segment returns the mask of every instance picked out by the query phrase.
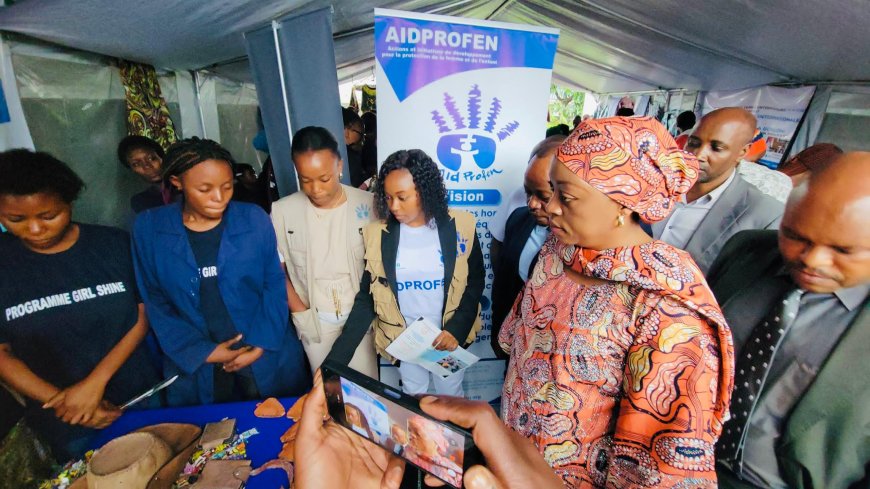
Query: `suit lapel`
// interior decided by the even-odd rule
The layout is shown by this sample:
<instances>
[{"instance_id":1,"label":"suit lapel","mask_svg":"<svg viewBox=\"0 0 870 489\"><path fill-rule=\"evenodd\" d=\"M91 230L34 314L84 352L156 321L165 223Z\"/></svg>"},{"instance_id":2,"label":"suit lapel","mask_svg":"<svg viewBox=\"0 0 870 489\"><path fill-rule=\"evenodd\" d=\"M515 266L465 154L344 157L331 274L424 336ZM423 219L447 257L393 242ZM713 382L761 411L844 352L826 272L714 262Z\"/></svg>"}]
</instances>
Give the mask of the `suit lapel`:
<instances>
[{"instance_id":1,"label":"suit lapel","mask_svg":"<svg viewBox=\"0 0 870 489\"><path fill-rule=\"evenodd\" d=\"M736 224L738 220L748 209L745 203L747 194L746 183L736 174L734 179L722 194L704 218L686 245L685 250L700 262L703 255L718 242L721 237L727 233Z\"/></svg>"},{"instance_id":2,"label":"suit lapel","mask_svg":"<svg viewBox=\"0 0 870 489\"><path fill-rule=\"evenodd\" d=\"M533 215L529 211L525 206L525 213L518 227L519 232L514 233L515 229L505 229L505 244L503 253L506 260L504 263L510 268L510 272L515 274L518 270L519 260L523 250L530 236L536 225L536 221ZM511 233L510 237L507 233Z\"/></svg>"},{"instance_id":3,"label":"suit lapel","mask_svg":"<svg viewBox=\"0 0 870 489\"><path fill-rule=\"evenodd\" d=\"M739 358L739 353L752 331L769 313L786 292L794 286L787 276L768 276L760 276L751 288L744 288L720 305L724 315L729 319L729 323L750 326L743 328L732 328L735 351L735 358Z\"/></svg>"},{"instance_id":4,"label":"suit lapel","mask_svg":"<svg viewBox=\"0 0 870 489\"><path fill-rule=\"evenodd\" d=\"M537 224L534 216L528 213L525 217L520 228L520 235L518 240L515 240L515 251L517 257L521 253L530 236Z\"/></svg>"},{"instance_id":5,"label":"suit lapel","mask_svg":"<svg viewBox=\"0 0 870 489\"><path fill-rule=\"evenodd\" d=\"M870 389L870 368L864 359L867 354L867 345L870 345L870 300L865 300L860 311L825 363L814 381L796 406L788 420L781 444L783 454L795 453L795 445L804 444L820 447L825 441L813 438L811 428L820 421L826 418L836 405L853 402Z\"/></svg>"},{"instance_id":6,"label":"suit lapel","mask_svg":"<svg viewBox=\"0 0 870 489\"><path fill-rule=\"evenodd\" d=\"M396 266L397 253L400 236L400 227L398 222L389 218L385 232L383 232L381 242L381 252L385 274L394 295L398 298L397 291Z\"/></svg>"},{"instance_id":7,"label":"suit lapel","mask_svg":"<svg viewBox=\"0 0 870 489\"><path fill-rule=\"evenodd\" d=\"M451 283L455 268L457 249L457 233L455 221L452 217L448 216L437 221L442 255L444 264L445 281L444 284L444 300L446 305L447 294Z\"/></svg>"}]
</instances>

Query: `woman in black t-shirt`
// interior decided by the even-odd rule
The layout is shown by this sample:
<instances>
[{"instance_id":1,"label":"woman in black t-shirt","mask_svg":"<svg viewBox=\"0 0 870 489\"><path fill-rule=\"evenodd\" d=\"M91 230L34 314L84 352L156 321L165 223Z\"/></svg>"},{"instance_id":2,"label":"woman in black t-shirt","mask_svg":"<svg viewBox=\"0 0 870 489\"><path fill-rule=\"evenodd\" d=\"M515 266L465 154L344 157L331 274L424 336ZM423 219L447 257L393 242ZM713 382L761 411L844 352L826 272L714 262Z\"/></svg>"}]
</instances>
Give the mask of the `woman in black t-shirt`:
<instances>
[{"instance_id":1,"label":"woman in black t-shirt","mask_svg":"<svg viewBox=\"0 0 870 489\"><path fill-rule=\"evenodd\" d=\"M0 239L0 379L27 399L27 423L49 443L58 459L75 458L87 449L95 430L108 426L122 413L117 407L158 381L157 372L141 344L149 328L137 291L128 234L116 229L72 222L72 204L84 186L80 178L62 162L45 153L36 153L26 150L12 150L0 154L0 222L16 239Z\"/></svg>"}]
</instances>

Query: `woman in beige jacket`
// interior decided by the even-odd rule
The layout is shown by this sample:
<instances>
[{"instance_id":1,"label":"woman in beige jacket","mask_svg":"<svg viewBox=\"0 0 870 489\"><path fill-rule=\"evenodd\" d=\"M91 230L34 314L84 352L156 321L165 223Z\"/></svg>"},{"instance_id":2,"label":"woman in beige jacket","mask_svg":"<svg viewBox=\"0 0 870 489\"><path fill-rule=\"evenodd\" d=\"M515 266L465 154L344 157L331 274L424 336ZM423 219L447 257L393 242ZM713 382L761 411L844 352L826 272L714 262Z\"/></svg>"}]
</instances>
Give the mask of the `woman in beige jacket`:
<instances>
[{"instance_id":1,"label":"woman in beige jacket","mask_svg":"<svg viewBox=\"0 0 870 489\"><path fill-rule=\"evenodd\" d=\"M288 299L294 324L300 337L313 372L319 367L342 331L353 304L364 268L364 249L362 228L374 219L372 194L340 184L342 164L335 137L325 128L311 126L299 130L293 138L291 153L302 190L273 203L272 218L288 278ZM354 352L351 367L373 378L378 378L377 360L370 329Z\"/></svg>"}]
</instances>

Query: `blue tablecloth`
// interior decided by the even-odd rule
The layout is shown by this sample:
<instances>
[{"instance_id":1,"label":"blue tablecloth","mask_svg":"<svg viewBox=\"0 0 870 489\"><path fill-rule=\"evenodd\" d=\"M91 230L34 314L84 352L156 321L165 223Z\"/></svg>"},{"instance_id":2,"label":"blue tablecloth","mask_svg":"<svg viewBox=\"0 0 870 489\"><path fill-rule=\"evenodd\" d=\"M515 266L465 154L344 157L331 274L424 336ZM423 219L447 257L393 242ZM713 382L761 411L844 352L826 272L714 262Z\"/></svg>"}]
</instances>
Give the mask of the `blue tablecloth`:
<instances>
[{"instance_id":1,"label":"blue tablecloth","mask_svg":"<svg viewBox=\"0 0 870 489\"><path fill-rule=\"evenodd\" d=\"M100 433L94 446L96 448L117 437L149 425L168 422L189 423L203 427L207 423L219 421L225 418L236 418L236 431L240 433L255 427L260 433L248 440L247 450L248 458L252 460L252 467L256 468L270 460L276 458L281 449L280 437L294 422L285 417L267 419L255 417L253 413L257 402L244 402L240 403L149 410L129 411ZM276 489L280 487L287 487L287 478L282 470L269 470L249 480L246 489ZM287 410L292 406L296 398L279 399Z\"/></svg>"}]
</instances>

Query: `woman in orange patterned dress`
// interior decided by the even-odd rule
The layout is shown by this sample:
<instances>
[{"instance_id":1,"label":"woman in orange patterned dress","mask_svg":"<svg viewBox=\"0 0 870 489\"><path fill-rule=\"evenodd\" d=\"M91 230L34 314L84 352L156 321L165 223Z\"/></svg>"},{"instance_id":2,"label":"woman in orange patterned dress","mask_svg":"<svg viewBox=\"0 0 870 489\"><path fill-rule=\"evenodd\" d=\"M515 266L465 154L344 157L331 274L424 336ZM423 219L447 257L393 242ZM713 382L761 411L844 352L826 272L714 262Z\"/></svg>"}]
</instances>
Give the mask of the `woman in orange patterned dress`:
<instances>
[{"instance_id":1,"label":"woman in orange patterned dress","mask_svg":"<svg viewBox=\"0 0 870 489\"><path fill-rule=\"evenodd\" d=\"M653 118L615 118L583 121L559 149L550 172L554 194L547 206L552 233L527 284L500 332L500 344L511 356L502 399L504 421L512 428L531 439L569 487L715 488L714 449L729 403L733 380L732 337L715 299L689 254L648 236L639 223L663 220L698 177L698 160L678 148L666 129Z\"/></svg>"}]
</instances>

